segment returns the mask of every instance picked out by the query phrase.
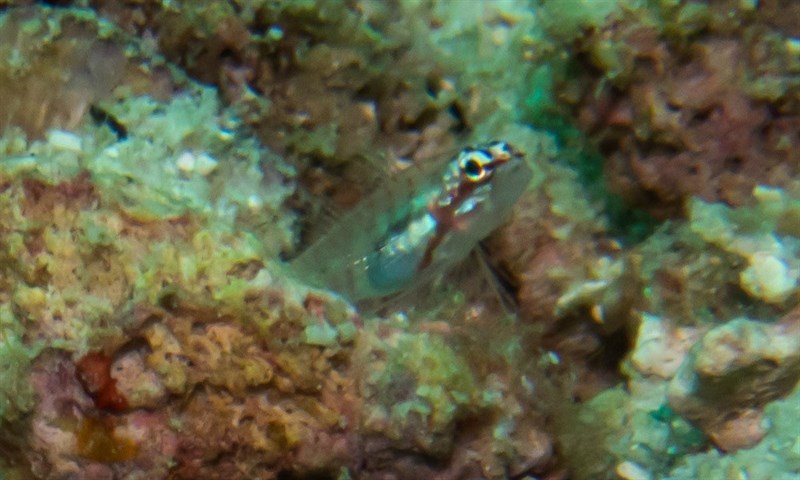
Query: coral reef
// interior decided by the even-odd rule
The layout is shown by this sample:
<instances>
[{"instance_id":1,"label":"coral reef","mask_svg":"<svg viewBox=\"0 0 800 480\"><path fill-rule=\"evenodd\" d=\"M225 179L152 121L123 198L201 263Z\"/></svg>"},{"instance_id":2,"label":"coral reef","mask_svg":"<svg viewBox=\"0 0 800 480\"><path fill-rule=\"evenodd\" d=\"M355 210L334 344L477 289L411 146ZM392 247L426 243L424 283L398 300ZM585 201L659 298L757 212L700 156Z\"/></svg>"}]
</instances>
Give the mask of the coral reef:
<instances>
[{"instance_id":1,"label":"coral reef","mask_svg":"<svg viewBox=\"0 0 800 480\"><path fill-rule=\"evenodd\" d=\"M769 324L743 319L736 319L710 330L699 340L672 379L667 391L670 404L677 413L701 426L723 450L732 450L752 444L759 439L758 430L759 408L771 400L785 396L800 381L800 336L798 314L793 311L778 323ZM755 430L753 439L747 438L748 430ZM745 422L753 426L749 429Z\"/></svg>"},{"instance_id":2,"label":"coral reef","mask_svg":"<svg viewBox=\"0 0 800 480\"><path fill-rule=\"evenodd\" d=\"M84 9L16 8L3 13L2 33L32 48L14 54L31 56L68 79L92 67L84 63L96 56L115 62L107 88L82 92L64 104L42 101L42 116L31 122L26 106L42 100L16 91L20 106L11 111L2 141L3 293L9 306L2 343L8 358L3 430L25 432L1 447L9 452L8 473L41 477L108 478L332 477L340 473L368 479L397 474L451 477L482 474L496 479L543 469L553 460L552 440L544 431L544 415L530 414L532 381L513 366L530 360L511 348L517 334L510 323L484 352L483 333L496 328L497 310L466 299L442 285L438 309L387 320L364 318L332 293L312 291L287 271L279 255L292 249L296 216L285 206L294 187L295 164L308 176L309 151L329 164L350 158L330 145L349 143L350 125L333 125L355 117L338 109L316 120L320 128L296 123L297 111L346 97L375 126L378 121L364 106L380 102L354 99L363 84L338 93L327 84L299 92L297 85L311 85L324 78L317 62L306 67L314 74L298 79L293 69L284 81L299 97L287 96L293 117L267 115L270 98L280 101L281 93L251 91L240 97L224 96L231 105L222 106L215 90L197 84L152 52L153 45L130 38ZM552 150L547 135L506 121L509 138L532 152ZM452 132L433 127L427 158L455 143ZM406 103L432 104L443 119L452 100L435 99L422 88ZM9 86L48 79L36 69L17 71L7 70ZM387 132L375 150L388 149L393 132ZM36 45L44 52L66 50L70 54L38 56ZM250 133L255 131L275 147L272 151ZM418 131L403 122L398 130ZM318 143L326 135L335 143ZM375 70L374 83L385 75ZM63 108L72 116L55 115ZM55 82L54 90L70 86Z\"/></svg>"},{"instance_id":3,"label":"coral reef","mask_svg":"<svg viewBox=\"0 0 800 480\"><path fill-rule=\"evenodd\" d=\"M583 479L796 478L800 473L800 313L800 185L797 180L800 10L790 0L638 1L551 0L458 2L353 0L246 1L70 0L41 5L21 0L0 11L0 269L0 478ZM397 298L351 305L335 292L311 288L286 266L290 259L385 178L401 169L497 137L524 151L534 176L509 222L481 244L482 257Z\"/></svg>"},{"instance_id":4,"label":"coral reef","mask_svg":"<svg viewBox=\"0 0 800 480\"><path fill-rule=\"evenodd\" d=\"M575 380L566 389L583 403L554 410L559 445L575 478L689 478L713 457L753 478L788 478L797 474L789 442L776 446L763 419L766 411L792 412L794 397L786 397L798 382L793 308L797 302L796 234L794 227L796 149L788 147L797 137L797 74L791 26L773 19L782 2L605 2L605 8L592 8L584 2L538 2L550 39L545 38L542 55L550 54L550 82L540 83L539 109L531 112L537 122L558 128L562 162L544 167L544 187L524 199L515 221L490 241L497 260L512 270L523 317L538 324L543 334L537 344L558 354L559 362L572 365ZM777 448L775 462L749 465L744 451ZM649 221L631 208L642 208L659 218L673 218L641 237ZM596 188L598 162L602 162L608 189ZM555 117L560 114L568 116L587 138ZM628 209L615 214L616 195L623 197ZM604 158L584 153L594 144ZM565 49L575 56L555 61Z\"/></svg>"},{"instance_id":5,"label":"coral reef","mask_svg":"<svg viewBox=\"0 0 800 480\"><path fill-rule=\"evenodd\" d=\"M746 475L752 478L763 478L786 479L795 478L800 467L800 456L798 454L797 419L800 402L797 387L795 391L782 400L771 403L764 410L765 421L761 425L766 431L763 437L754 447L739 450L732 454L722 455L716 451L688 456L683 464L674 469L667 478L676 480L681 479L706 478L712 479L725 478L730 474Z\"/></svg>"},{"instance_id":6,"label":"coral reef","mask_svg":"<svg viewBox=\"0 0 800 480\"><path fill-rule=\"evenodd\" d=\"M576 46L576 61L586 67L579 79L565 78L559 88L581 126L606 155L605 167L611 187L631 201L661 217L680 215L684 200L695 195L707 201L721 200L733 205L749 204L752 188L760 182L781 187L797 172L800 93L800 59L798 55L796 25L789 20L798 14L793 2L774 0L755 2L719 1L710 2L668 1L646 3L623 1L606 17L575 18L559 1L543 1L551 32Z\"/></svg>"}]
</instances>

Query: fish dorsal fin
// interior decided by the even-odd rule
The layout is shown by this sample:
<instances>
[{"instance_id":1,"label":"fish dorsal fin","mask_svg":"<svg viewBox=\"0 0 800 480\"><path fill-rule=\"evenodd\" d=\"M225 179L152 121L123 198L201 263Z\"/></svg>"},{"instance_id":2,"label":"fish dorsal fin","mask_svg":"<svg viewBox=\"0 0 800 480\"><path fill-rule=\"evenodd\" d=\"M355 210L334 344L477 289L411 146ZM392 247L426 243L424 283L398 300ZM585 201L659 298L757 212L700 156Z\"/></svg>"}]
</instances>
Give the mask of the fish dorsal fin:
<instances>
[{"instance_id":1,"label":"fish dorsal fin","mask_svg":"<svg viewBox=\"0 0 800 480\"><path fill-rule=\"evenodd\" d=\"M344 216L385 183L391 174L383 155L377 155L373 158L360 156L330 167L310 164L300 167L296 197L297 208L303 212L300 228L300 237L297 252L301 252L317 241L332 229Z\"/></svg>"}]
</instances>

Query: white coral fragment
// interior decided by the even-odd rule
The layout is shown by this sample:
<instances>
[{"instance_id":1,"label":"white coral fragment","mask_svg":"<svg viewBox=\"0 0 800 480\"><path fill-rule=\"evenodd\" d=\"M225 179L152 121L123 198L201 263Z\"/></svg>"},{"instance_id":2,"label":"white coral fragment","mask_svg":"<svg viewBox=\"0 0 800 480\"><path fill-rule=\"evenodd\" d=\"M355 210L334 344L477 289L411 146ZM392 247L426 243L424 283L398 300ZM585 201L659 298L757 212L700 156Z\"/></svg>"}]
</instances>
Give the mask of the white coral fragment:
<instances>
[{"instance_id":1,"label":"white coral fragment","mask_svg":"<svg viewBox=\"0 0 800 480\"><path fill-rule=\"evenodd\" d=\"M671 379L677 371L689 350L696 340L699 334L697 329L689 327L671 327L664 319L648 314L643 314L639 329L635 348L631 356L632 366L639 372L645 375L654 375L664 379Z\"/></svg>"},{"instance_id":2,"label":"white coral fragment","mask_svg":"<svg viewBox=\"0 0 800 480\"><path fill-rule=\"evenodd\" d=\"M47 132L47 140L49 145L55 149L58 150L68 151L76 153L81 153L82 149L82 142L81 137L73 133L61 130L53 129Z\"/></svg>"},{"instance_id":3,"label":"white coral fragment","mask_svg":"<svg viewBox=\"0 0 800 480\"><path fill-rule=\"evenodd\" d=\"M797 285L797 271L792 270L784 261L771 254L763 252L757 252L748 258L749 266L740 273L740 284L748 293L769 303L781 303L790 295Z\"/></svg>"}]
</instances>

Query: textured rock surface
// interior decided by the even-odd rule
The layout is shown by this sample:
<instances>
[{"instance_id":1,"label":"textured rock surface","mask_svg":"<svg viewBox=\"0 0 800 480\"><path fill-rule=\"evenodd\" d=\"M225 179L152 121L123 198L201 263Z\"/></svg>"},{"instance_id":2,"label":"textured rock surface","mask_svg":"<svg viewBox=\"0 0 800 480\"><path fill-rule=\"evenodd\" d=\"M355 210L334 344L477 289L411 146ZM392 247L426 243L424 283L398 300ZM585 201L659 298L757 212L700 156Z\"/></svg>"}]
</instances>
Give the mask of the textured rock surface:
<instances>
[{"instance_id":1,"label":"textured rock surface","mask_svg":"<svg viewBox=\"0 0 800 480\"><path fill-rule=\"evenodd\" d=\"M792 0L730 1L541 0L482 3L356 0L75 1L48 2L85 9L5 8L0 31L0 243L0 476L11 478L417 478L678 479L738 477L787 480L799 476L797 321L800 236L797 172L799 11ZM508 140L526 152L536 174L509 224L483 244L490 265L466 262L444 278L394 303L352 306L330 292L311 290L287 272L284 263L329 225L331 213L348 208L396 170L493 137Z\"/></svg>"},{"instance_id":2,"label":"textured rock surface","mask_svg":"<svg viewBox=\"0 0 800 480\"><path fill-rule=\"evenodd\" d=\"M763 435L758 425L760 418L758 412L763 405L790 392L800 379L800 316L795 310L774 325L743 319L737 319L710 330L699 340L670 383L668 391L670 405L678 413L702 426L703 430L725 451L755 444Z\"/></svg>"}]
</instances>

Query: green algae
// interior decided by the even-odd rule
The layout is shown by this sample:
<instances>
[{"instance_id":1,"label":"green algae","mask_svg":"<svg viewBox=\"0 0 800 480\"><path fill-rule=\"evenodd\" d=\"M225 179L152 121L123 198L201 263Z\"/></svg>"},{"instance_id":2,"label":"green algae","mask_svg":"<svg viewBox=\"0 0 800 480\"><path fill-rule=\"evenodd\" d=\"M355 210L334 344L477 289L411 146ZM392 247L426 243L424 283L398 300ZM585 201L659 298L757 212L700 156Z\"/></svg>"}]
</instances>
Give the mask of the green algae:
<instances>
[{"instance_id":1,"label":"green algae","mask_svg":"<svg viewBox=\"0 0 800 480\"><path fill-rule=\"evenodd\" d=\"M88 169L104 197L115 203L126 213L136 218L155 219L175 218L188 213L211 218L218 226L235 224L237 219L247 218L257 213L264 225L275 226L273 235L287 231L292 218L276 209L290 189L280 185L271 185L269 189L264 188L261 161L268 157L280 173L290 175L292 170L254 142L236 133L237 119L221 111L215 91L201 88L196 94L178 95L165 105L148 97L133 97L107 108L127 130L127 139L108 146L84 161L82 166ZM264 238L264 244L286 247L290 239L283 233L284 237Z\"/></svg>"},{"instance_id":2,"label":"green algae","mask_svg":"<svg viewBox=\"0 0 800 480\"><path fill-rule=\"evenodd\" d=\"M235 316L270 340L276 325L296 324L288 344L303 342L327 353L373 332L360 333L339 304L324 312L325 319L308 317L299 305L306 290L289 282L277 264L277 254L291 244L292 217L280 205L291 189L279 183L262 188L267 179L259 169L264 160L286 179L294 173L282 160L239 132L239 122L222 111L213 89L179 93L167 102L136 94L102 104L130 133L123 142L102 125L82 124L78 130L51 130L41 142L7 132L0 144L9 155L2 167L6 178L35 178L53 187L74 178L81 170L89 171L102 211L81 210L70 228L45 226L43 238L50 257L37 257L48 270L74 254L66 247L74 244L82 259L101 253L128 284L115 287L114 301L104 300L106 275L82 279L80 288L65 293L51 292L33 268L18 265L11 270L28 280L13 291L14 306L31 323L52 307L68 312L68 341L57 339L63 347L80 352L108 337L122 337L116 315L131 303L171 309L173 300L196 300L225 318ZM474 138L510 132L520 138L537 162L555 158L556 167L546 166L535 184L550 201L551 213L570 222L553 233L564 241L579 232L612 232L637 243L653 232L655 221L595 188L602 183L599 158L581 147L573 160L551 135L527 127L531 118L543 118L557 105L553 77L566 71L561 60L551 66L519 61L519 50L501 48L510 45L536 50L543 35L526 5L505 4L491 27L482 26L478 13L441 1L429 12L424 1L400 5L413 28L396 28L395 48L407 36L413 37L415 56L432 55L444 66L449 87L421 102L423 111L470 103L469 120ZM447 451L447 436L463 417L503 399L500 390L481 389L463 354L438 335L402 333L396 338L371 340L380 360L369 369L364 388L371 394L367 426L437 456ZM586 435L584 447L568 451L574 459L584 456L590 472L612 470L620 459L662 474L681 458L690 459L686 471L700 472L722 462L713 453L687 456L698 447L697 432L661 405L634 406L638 395L615 389L592 400L577 418L577 435ZM356 44L378 52L390 45L359 14L380 20L386 6L372 5L365 13L344 9L336 2L304 1L273 9L271 2L235 2L243 19L262 17L272 26L258 42L272 47L295 32L280 30L279 23L302 25L318 39ZM728 250L756 226L764 236L778 231L782 247L792 247L794 208L773 212L762 205L749 217L698 201L690 206L691 232L678 232L680 247L708 251L685 270L694 279L728 279L715 271L714 252ZM607 2L597 8L567 8L556 2L543 2L546 21L568 39L641 2ZM348 131L334 120L309 129L299 127L286 137L299 153L330 157L329 164L348 161L336 155ZM209 37L222 20L235 14L231 2L214 2L208 9L191 9L188 2L161 2L171 11L190 10L187 21ZM623 82L631 62L620 44L602 43L591 54L610 82ZM710 20L697 3L660 2L661 11L676 15L681 30L668 30L674 36L694 34ZM675 241L666 228L642 245L646 280L655 278ZM267 293L284 296L291 312L255 311L251 305ZM43 223L15 212L2 222L26 234L36 233ZM593 270L609 290L623 287L617 262L609 261L610 267ZM12 231L5 238L9 261L26 251L24 234ZM717 321L707 305L694 305L685 322ZM786 288L770 292L763 287L747 289L754 297L781 304ZM323 49L303 43L296 48L299 58L325 57ZM25 343L17 333L8 350L23 363ZM498 439L508 437L508 424L498 423L493 432ZM763 227L756 220L765 212L768 218L789 218ZM176 372L172 391L182 393L187 384ZM283 443L299 444L296 433L278 435ZM124 236L142 225L142 241ZM430 17L440 24L432 38L428 34ZM602 296L586 287L585 296L593 301ZM135 220L134 225L115 216L118 211ZM745 276L741 284L756 285L760 280ZM80 298L86 299L84 307L69 310ZM378 71L385 66L379 57L372 65ZM572 7L587 7L587 1L574 1ZM24 368L11 376L24 379ZM648 292L659 291L646 281ZM551 127L569 129L554 121ZM317 388L315 378L305 384Z\"/></svg>"},{"instance_id":3,"label":"green algae","mask_svg":"<svg viewBox=\"0 0 800 480\"><path fill-rule=\"evenodd\" d=\"M41 350L41 345L37 342L31 345L23 337L25 332L24 325L14 314L7 303L0 307L0 421L10 422L18 419L32 408L34 400L32 387L27 379L31 363Z\"/></svg>"},{"instance_id":4,"label":"green algae","mask_svg":"<svg viewBox=\"0 0 800 480\"><path fill-rule=\"evenodd\" d=\"M618 477L614 471L627 462L655 476L646 478L657 478L667 472L687 454L701 449L707 444L703 434L664 405L650 407L620 386L603 392L573 411L567 410L563 415L573 415L574 419L561 419L565 428L561 433L562 445L567 448L571 466L577 478L613 479Z\"/></svg>"},{"instance_id":5,"label":"green algae","mask_svg":"<svg viewBox=\"0 0 800 480\"><path fill-rule=\"evenodd\" d=\"M697 199L693 200L689 207L691 229L709 243L742 258L744 266L739 273L740 286L752 297L768 303L781 305L797 292L798 271L800 264L797 259L800 248L800 241L795 223L800 202L793 192L759 185L753 193L758 202L757 206L732 209L721 203L710 204Z\"/></svg>"},{"instance_id":6,"label":"green algae","mask_svg":"<svg viewBox=\"0 0 800 480\"><path fill-rule=\"evenodd\" d=\"M479 394L477 383L466 363L453 348L438 336L426 334L399 333L379 349L386 357L384 361L368 367L364 387L370 397L375 397L374 404L370 406L365 415L366 428L384 430L387 435L398 440L403 440L433 453L441 454L448 451L452 440L448 438L458 419L474 408Z\"/></svg>"},{"instance_id":7,"label":"green algae","mask_svg":"<svg viewBox=\"0 0 800 480\"><path fill-rule=\"evenodd\" d=\"M263 285L263 276L256 278L256 287L230 273L244 264L274 258L291 243L293 218L279 206L292 188L284 180L293 170L244 131L234 115L221 107L214 90L190 85L167 102L147 95L129 95L121 101L105 100L102 109L127 131L123 137L87 116L69 128L51 128L38 138L14 127L6 130L0 142L0 174L6 186L0 194L5 302L0 320L0 419L16 420L33 407L33 390L27 379L31 364L43 348L50 347L82 353L123 335L134 323L128 312L136 303L157 304L167 289L204 293L203 281L218 282L215 297L222 304L243 305L245 293ZM38 37L24 44L26 56L37 56L36 46L59 42L66 33L59 22L85 21L95 24L96 17L86 12L58 11L44 23L36 17L21 26L21 34ZM31 72L5 64L4 74L23 76ZM99 38L109 37L108 25L98 22ZM186 230L167 223L180 218L187 224ZM12 28L12 15L3 14L4 28ZM134 217L140 234L127 229ZM155 225L154 231L147 235L145 225Z\"/></svg>"},{"instance_id":8,"label":"green algae","mask_svg":"<svg viewBox=\"0 0 800 480\"><path fill-rule=\"evenodd\" d=\"M736 476L756 480L788 480L800 476L800 439L797 434L800 429L800 387L796 387L794 391L784 399L775 401L767 405L764 410L765 418L763 422L767 430L766 436L755 446L724 455L715 450L699 454L688 455L664 478L672 480L686 480L700 478L715 480L722 480Z\"/></svg>"}]
</instances>

